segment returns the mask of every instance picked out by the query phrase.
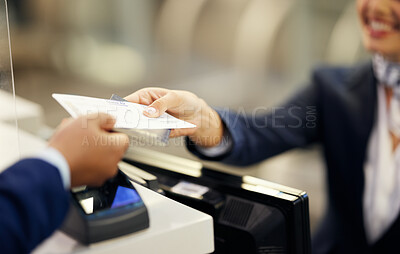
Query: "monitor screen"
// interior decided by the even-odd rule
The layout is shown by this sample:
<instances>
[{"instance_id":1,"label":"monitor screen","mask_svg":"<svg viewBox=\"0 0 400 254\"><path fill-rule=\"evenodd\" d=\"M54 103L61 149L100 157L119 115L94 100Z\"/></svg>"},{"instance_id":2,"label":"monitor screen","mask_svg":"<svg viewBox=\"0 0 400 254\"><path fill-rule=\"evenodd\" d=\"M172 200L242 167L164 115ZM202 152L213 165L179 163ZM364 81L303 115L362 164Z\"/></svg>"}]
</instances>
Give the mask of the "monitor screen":
<instances>
[{"instance_id":1,"label":"monitor screen","mask_svg":"<svg viewBox=\"0 0 400 254\"><path fill-rule=\"evenodd\" d=\"M118 208L126 206L131 206L136 204L140 205L143 203L141 198L138 193L134 188L132 184L127 180L125 176L120 173L114 178L109 180L102 186L97 188L87 187L82 188L77 191L73 192L73 196L75 200L79 203L84 212L89 215L101 211Z\"/></svg>"}]
</instances>

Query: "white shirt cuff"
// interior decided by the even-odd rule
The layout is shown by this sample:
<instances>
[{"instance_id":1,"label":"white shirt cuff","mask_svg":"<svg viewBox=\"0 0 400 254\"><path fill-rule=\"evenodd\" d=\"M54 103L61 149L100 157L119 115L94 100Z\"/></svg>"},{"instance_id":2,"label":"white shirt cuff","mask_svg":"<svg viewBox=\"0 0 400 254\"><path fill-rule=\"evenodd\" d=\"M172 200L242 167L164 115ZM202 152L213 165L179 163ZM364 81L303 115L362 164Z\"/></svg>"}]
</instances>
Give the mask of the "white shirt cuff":
<instances>
[{"instance_id":1,"label":"white shirt cuff","mask_svg":"<svg viewBox=\"0 0 400 254\"><path fill-rule=\"evenodd\" d=\"M45 161L54 166L59 170L65 190L70 188L71 181L70 170L68 163L62 154L56 149L51 147L48 147L42 151L36 156L35 157L44 161Z\"/></svg>"},{"instance_id":2,"label":"white shirt cuff","mask_svg":"<svg viewBox=\"0 0 400 254\"><path fill-rule=\"evenodd\" d=\"M206 147L196 146L197 151L202 154L208 157L217 157L222 155L230 151L233 145L232 137L230 135L228 131L224 131L224 133L221 141L217 146L211 147Z\"/></svg>"}]
</instances>

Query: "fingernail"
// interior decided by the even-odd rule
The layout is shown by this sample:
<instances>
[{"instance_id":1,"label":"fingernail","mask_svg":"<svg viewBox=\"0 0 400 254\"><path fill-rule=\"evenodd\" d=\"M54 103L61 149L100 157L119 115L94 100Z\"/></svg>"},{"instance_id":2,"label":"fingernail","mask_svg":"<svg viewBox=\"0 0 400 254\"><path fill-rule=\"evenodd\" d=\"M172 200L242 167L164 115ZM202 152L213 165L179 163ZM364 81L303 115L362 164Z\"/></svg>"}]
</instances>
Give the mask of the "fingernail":
<instances>
[{"instance_id":1,"label":"fingernail","mask_svg":"<svg viewBox=\"0 0 400 254\"><path fill-rule=\"evenodd\" d=\"M156 113L158 111L153 107L148 107L144 110L150 115L152 115Z\"/></svg>"}]
</instances>

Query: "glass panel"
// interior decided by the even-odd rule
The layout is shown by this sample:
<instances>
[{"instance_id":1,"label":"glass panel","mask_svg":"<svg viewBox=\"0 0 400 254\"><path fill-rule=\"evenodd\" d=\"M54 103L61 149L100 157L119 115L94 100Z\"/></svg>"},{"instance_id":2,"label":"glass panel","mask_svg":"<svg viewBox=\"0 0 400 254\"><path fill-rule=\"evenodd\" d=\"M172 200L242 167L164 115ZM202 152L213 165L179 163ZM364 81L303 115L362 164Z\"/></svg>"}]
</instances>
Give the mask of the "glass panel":
<instances>
[{"instance_id":1,"label":"glass panel","mask_svg":"<svg viewBox=\"0 0 400 254\"><path fill-rule=\"evenodd\" d=\"M19 158L18 126L17 125L15 96L15 92L13 80L12 63L10 57L10 47L8 23L7 2L4 0L0 0L0 172L11 163Z\"/></svg>"}]
</instances>

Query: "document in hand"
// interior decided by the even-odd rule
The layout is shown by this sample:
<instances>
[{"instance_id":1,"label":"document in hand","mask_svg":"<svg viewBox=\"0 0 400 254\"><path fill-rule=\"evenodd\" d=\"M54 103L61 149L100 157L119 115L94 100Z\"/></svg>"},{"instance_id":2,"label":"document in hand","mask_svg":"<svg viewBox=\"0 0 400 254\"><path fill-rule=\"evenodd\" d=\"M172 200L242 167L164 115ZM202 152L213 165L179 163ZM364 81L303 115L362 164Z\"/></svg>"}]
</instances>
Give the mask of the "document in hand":
<instances>
[{"instance_id":1,"label":"document in hand","mask_svg":"<svg viewBox=\"0 0 400 254\"><path fill-rule=\"evenodd\" d=\"M116 120L114 129L169 129L192 128L197 126L188 122L187 122L174 117L166 113L157 118L150 118L143 115L143 111L148 106L124 101L119 101L104 99L83 96L63 94L52 94L53 98L58 101L73 118L76 118L81 115L85 115L95 113L106 113L113 116Z\"/></svg>"}]
</instances>

